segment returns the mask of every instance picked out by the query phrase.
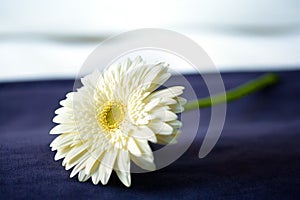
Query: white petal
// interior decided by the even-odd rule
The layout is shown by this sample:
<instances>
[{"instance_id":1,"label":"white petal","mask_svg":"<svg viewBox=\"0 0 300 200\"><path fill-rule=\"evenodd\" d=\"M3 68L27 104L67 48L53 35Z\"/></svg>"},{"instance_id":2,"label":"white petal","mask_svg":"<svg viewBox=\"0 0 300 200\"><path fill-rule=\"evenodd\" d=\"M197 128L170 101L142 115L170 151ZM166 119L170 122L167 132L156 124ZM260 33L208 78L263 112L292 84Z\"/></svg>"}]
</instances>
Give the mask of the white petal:
<instances>
[{"instance_id":1,"label":"white petal","mask_svg":"<svg viewBox=\"0 0 300 200\"><path fill-rule=\"evenodd\" d=\"M61 107L62 108L58 108L56 111L55 109L55 114L63 114L68 113L72 114L73 110L72 108L66 107Z\"/></svg>"},{"instance_id":2,"label":"white petal","mask_svg":"<svg viewBox=\"0 0 300 200\"><path fill-rule=\"evenodd\" d=\"M150 111L151 110L160 103L160 99L158 98L154 98L153 100L152 98L148 104L147 103L144 109L144 111Z\"/></svg>"},{"instance_id":3,"label":"white petal","mask_svg":"<svg viewBox=\"0 0 300 200\"><path fill-rule=\"evenodd\" d=\"M167 73L163 74L157 77L154 81L155 85L151 87L152 92L153 91L159 87L160 86L164 84L171 76L171 75L170 73Z\"/></svg>"},{"instance_id":4,"label":"white petal","mask_svg":"<svg viewBox=\"0 0 300 200\"><path fill-rule=\"evenodd\" d=\"M131 137L129 137L128 142L128 150L129 150L131 154L138 156L141 156L142 154L142 153L137 144L135 140L136 139L134 139Z\"/></svg>"},{"instance_id":5,"label":"white petal","mask_svg":"<svg viewBox=\"0 0 300 200\"><path fill-rule=\"evenodd\" d=\"M71 149L70 146L66 146L58 149L56 154L55 155L54 160L58 160L64 158L66 155L70 150Z\"/></svg>"},{"instance_id":6,"label":"white petal","mask_svg":"<svg viewBox=\"0 0 300 200\"><path fill-rule=\"evenodd\" d=\"M130 153L136 157L141 157L146 158L144 159L150 161L148 162L153 162L153 154L151 149L147 141L148 140L135 140L135 143L140 152L137 156L137 154L132 154L130 151Z\"/></svg>"},{"instance_id":7,"label":"white petal","mask_svg":"<svg viewBox=\"0 0 300 200\"><path fill-rule=\"evenodd\" d=\"M151 154L152 156L152 151L147 141L145 140L138 140L138 143L137 143L142 152L142 156L146 155L150 155Z\"/></svg>"},{"instance_id":8,"label":"white petal","mask_svg":"<svg viewBox=\"0 0 300 200\"><path fill-rule=\"evenodd\" d=\"M173 130L172 126L171 126L166 123L160 121L156 122L155 123L154 121L150 123L149 126L153 131L157 134L167 135L172 134Z\"/></svg>"},{"instance_id":9,"label":"white petal","mask_svg":"<svg viewBox=\"0 0 300 200\"><path fill-rule=\"evenodd\" d=\"M94 70L93 73L90 74L82 78L81 79L82 84L85 86L86 86L91 89L94 89L100 76L100 74L98 70Z\"/></svg>"},{"instance_id":10,"label":"white petal","mask_svg":"<svg viewBox=\"0 0 300 200\"><path fill-rule=\"evenodd\" d=\"M150 121L146 118L138 118L140 119L136 120L136 124L141 125L147 125L149 122Z\"/></svg>"},{"instance_id":11,"label":"white petal","mask_svg":"<svg viewBox=\"0 0 300 200\"><path fill-rule=\"evenodd\" d=\"M100 163L101 157L103 154L103 152L99 153L101 154L95 155L95 153L91 153L90 158L86 161L85 172L86 174L90 174L94 173L95 170L98 169Z\"/></svg>"},{"instance_id":12,"label":"white petal","mask_svg":"<svg viewBox=\"0 0 300 200\"><path fill-rule=\"evenodd\" d=\"M160 99L160 104L165 105L170 105L178 103L177 102L175 99L167 97L163 98Z\"/></svg>"},{"instance_id":13,"label":"white petal","mask_svg":"<svg viewBox=\"0 0 300 200\"><path fill-rule=\"evenodd\" d=\"M181 128L182 126L182 122L178 120L173 120L175 121L171 121L167 122L168 124L177 129Z\"/></svg>"},{"instance_id":14,"label":"white petal","mask_svg":"<svg viewBox=\"0 0 300 200\"><path fill-rule=\"evenodd\" d=\"M156 169L155 165L153 161L153 156L154 155L150 154L145 155L145 154L141 157L137 157L133 155L130 156L131 160L137 165L143 169L150 171L154 171Z\"/></svg>"},{"instance_id":15,"label":"white petal","mask_svg":"<svg viewBox=\"0 0 300 200\"><path fill-rule=\"evenodd\" d=\"M176 98L179 104L182 105L186 104L187 102L188 101L184 98L182 97L178 97Z\"/></svg>"},{"instance_id":16,"label":"white petal","mask_svg":"<svg viewBox=\"0 0 300 200\"><path fill-rule=\"evenodd\" d=\"M100 172L101 171L97 170L93 173L92 177L92 181L94 185L97 185L99 183L100 179Z\"/></svg>"},{"instance_id":17,"label":"white petal","mask_svg":"<svg viewBox=\"0 0 300 200\"><path fill-rule=\"evenodd\" d=\"M129 156L128 151L122 150L120 150L118 154L118 155L117 159L115 163L115 167L114 168L117 174L117 175L122 182L122 183L128 187L131 185L130 167L130 160Z\"/></svg>"},{"instance_id":18,"label":"white petal","mask_svg":"<svg viewBox=\"0 0 300 200\"><path fill-rule=\"evenodd\" d=\"M174 104L176 105L170 105L170 110L171 108L172 112L176 113L180 113L184 111L184 107L178 104Z\"/></svg>"},{"instance_id":19,"label":"white petal","mask_svg":"<svg viewBox=\"0 0 300 200\"><path fill-rule=\"evenodd\" d=\"M70 145L72 143L74 135L73 133L69 133L65 134L62 134L57 137L51 142L50 147L52 147L52 151L57 149L58 148L63 146Z\"/></svg>"},{"instance_id":20,"label":"white petal","mask_svg":"<svg viewBox=\"0 0 300 200\"><path fill-rule=\"evenodd\" d=\"M59 123L70 124L75 124L73 116L70 114L61 114L56 116L55 116L52 121L55 123Z\"/></svg>"},{"instance_id":21,"label":"white petal","mask_svg":"<svg viewBox=\"0 0 300 200\"><path fill-rule=\"evenodd\" d=\"M175 98L178 103L176 104L171 105L169 106L171 110L175 113L180 113L184 111L184 105L185 105L187 101L185 98L179 97L177 97Z\"/></svg>"},{"instance_id":22,"label":"white petal","mask_svg":"<svg viewBox=\"0 0 300 200\"><path fill-rule=\"evenodd\" d=\"M76 165L75 166L72 171L70 175L70 178L74 177L78 172L82 170L84 171L85 163L88 158L88 156L84 156L78 164Z\"/></svg>"},{"instance_id":23,"label":"white petal","mask_svg":"<svg viewBox=\"0 0 300 200\"><path fill-rule=\"evenodd\" d=\"M119 178L124 185L128 187L130 187L131 183L131 176L130 172L125 172L117 171L116 169L116 173Z\"/></svg>"},{"instance_id":24,"label":"white petal","mask_svg":"<svg viewBox=\"0 0 300 200\"><path fill-rule=\"evenodd\" d=\"M86 151L82 151L81 153L76 156L77 157L70 160L67 162L65 167L67 171L68 170L71 169L73 167L78 164L83 160L87 160L89 155L90 154Z\"/></svg>"},{"instance_id":25,"label":"white petal","mask_svg":"<svg viewBox=\"0 0 300 200\"><path fill-rule=\"evenodd\" d=\"M131 64L131 67L135 67L136 66L142 62L143 62L143 60L141 56L137 56L133 61Z\"/></svg>"},{"instance_id":26,"label":"white petal","mask_svg":"<svg viewBox=\"0 0 300 200\"><path fill-rule=\"evenodd\" d=\"M130 136L135 138L136 139L141 139L148 140L154 143L157 141L156 138L155 134L154 133L149 127L145 126L137 126Z\"/></svg>"},{"instance_id":27,"label":"white petal","mask_svg":"<svg viewBox=\"0 0 300 200\"><path fill-rule=\"evenodd\" d=\"M78 175L78 179L80 182L84 182L90 178L90 175L86 175L83 169L82 171L80 171Z\"/></svg>"},{"instance_id":28,"label":"white petal","mask_svg":"<svg viewBox=\"0 0 300 200\"><path fill-rule=\"evenodd\" d=\"M60 134L65 133L74 132L76 131L76 127L75 127L71 125L69 125L61 124L56 126L50 130L50 134Z\"/></svg>"},{"instance_id":29,"label":"white petal","mask_svg":"<svg viewBox=\"0 0 300 200\"><path fill-rule=\"evenodd\" d=\"M152 171L155 169L153 153L147 141L145 140L138 140L136 141L138 146L141 151L141 156L137 156L133 154L130 155L130 158L139 166L144 169Z\"/></svg>"},{"instance_id":30,"label":"white petal","mask_svg":"<svg viewBox=\"0 0 300 200\"><path fill-rule=\"evenodd\" d=\"M152 111L151 116L152 119L161 119L163 121L170 121L175 120L177 119L177 115L174 113L170 111L161 109L160 110L154 111Z\"/></svg>"},{"instance_id":31,"label":"white petal","mask_svg":"<svg viewBox=\"0 0 300 200\"><path fill-rule=\"evenodd\" d=\"M172 98L178 96L182 94L183 92L184 87L180 86L176 86L168 88L161 90L160 90L151 94L149 97L153 98L166 97Z\"/></svg>"},{"instance_id":32,"label":"white petal","mask_svg":"<svg viewBox=\"0 0 300 200\"><path fill-rule=\"evenodd\" d=\"M155 65L157 66L153 66L151 70L149 72L144 79L144 83L152 83L156 85L157 85L156 81L153 80L163 71L163 66L161 65Z\"/></svg>"},{"instance_id":33,"label":"white petal","mask_svg":"<svg viewBox=\"0 0 300 200\"><path fill-rule=\"evenodd\" d=\"M113 150L109 152L106 152L99 166L99 178L104 186L105 185L106 185L110 177L114 164L117 155L117 151L115 150Z\"/></svg>"},{"instance_id":34,"label":"white petal","mask_svg":"<svg viewBox=\"0 0 300 200\"><path fill-rule=\"evenodd\" d=\"M71 168L70 164L71 164L76 160L83 156L83 155L87 153L87 150L85 146L83 145L78 145L80 146L72 147L72 148L68 153L65 158L64 161L66 164L66 168L67 170Z\"/></svg>"},{"instance_id":35,"label":"white petal","mask_svg":"<svg viewBox=\"0 0 300 200\"><path fill-rule=\"evenodd\" d=\"M115 164L114 169L122 172L129 172L130 170L130 162L129 155L128 151L124 150L119 150Z\"/></svg>"},{"instance_id":36,"label":"white petal","mask_svg":"<svg viewBox=\"0 0 300 200\"><path fill-rule=\"evenodd\" d=\"M99 172L99 178L102 184L105 185L106 185L110 177L112 170L111 168L108 168L102 165L100 165Z\"/></svg>"},{"instance_id":37,"label":"white petal","mask_svg":"<svg viewBox=\"0 0 300 200\"><path fill-rule=\"evenodd\" d=\"M73 108L73 100L74 92L71 92L66 95L67 98L63 100L60 101L60 105L65 106L63 107Z\"/></svg>"},{"instance_id":38,"label":"white petal","mask_svg":"<svg viewBox=\"0 0 300 200\"><path fill-rule=\"evenodd\" d=\"M163 144L165 145L168 144L176 144L177 142L176 138L182 133L180 131L176 131L176 132L169 135L157 135L157 141L158 139L157 143L159 144Z\"/></svg>"}]
</instances>

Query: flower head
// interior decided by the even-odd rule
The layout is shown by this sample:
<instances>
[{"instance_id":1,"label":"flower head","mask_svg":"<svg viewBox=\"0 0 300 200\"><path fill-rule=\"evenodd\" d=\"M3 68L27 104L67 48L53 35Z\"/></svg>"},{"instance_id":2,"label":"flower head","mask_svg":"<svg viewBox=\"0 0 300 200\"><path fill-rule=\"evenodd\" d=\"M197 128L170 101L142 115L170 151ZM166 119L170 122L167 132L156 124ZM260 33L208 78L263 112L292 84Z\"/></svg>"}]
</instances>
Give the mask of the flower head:
<instances>
[{"instance_id":1,"label":"flower head","mask_svg":"<svg viewBox=\"0 0 300 200\"><path fill-rule=\"evenodd\" d=\"M130 161L132 161L140 167L149 170L155 170L154 157L148 142L166 144L175 142L181 124L176 113L182 112L185 99L178 96L182 94L184 88L180 86L176 86L159 90L157 89L161 86L169 79L168 67L165 63L152 64L148 64L143 61L140 56L133 61L127 59L119 65L113 65L102 72L96 71L89 75L81 79L83 86L75 92L68 93L65 99L59 103L63 106L55 111L56 115L52 121L59 124L50 131L50 134L60 134L50 145L53 151L56 150L55 161L64 158L62 164L67 170L73 168L70 177L74 177L77 173L79 181L85 181L91 178L93 183L97 184L101 181L103 185L107 183L113 169L125 186L130 186L131 182L130 169Z\"/></svg>"}]
</instances>

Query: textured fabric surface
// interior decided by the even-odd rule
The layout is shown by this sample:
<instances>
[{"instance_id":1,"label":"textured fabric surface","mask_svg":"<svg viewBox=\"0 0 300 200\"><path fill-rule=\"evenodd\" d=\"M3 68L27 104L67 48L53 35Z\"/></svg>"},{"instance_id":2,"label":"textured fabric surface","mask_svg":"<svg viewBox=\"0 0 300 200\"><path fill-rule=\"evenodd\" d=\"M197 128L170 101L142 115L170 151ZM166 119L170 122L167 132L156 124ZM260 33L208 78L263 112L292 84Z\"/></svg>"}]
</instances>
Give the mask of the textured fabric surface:
<instances>
[{"instance_id":1,"label":"textured fabric surface","mask_svg":"<svg viewBox=\"0 0 300 200\"><path fill-rule=\"evenodd\" d=\"M227 107L227 115L223 132L216 146L208 156L202 159L197 156L209 121L210 109L202 109L200 126L196 139L186 153L178 160L169 166L156 172L132 175L132 185L129 189L122 185L114 172L107 186L95 185L90 181L83 183L78 182L77 177L69 179L70 171L65 171L60 161L53 161L55 151L51 152L49 146L54 137L48 134L50 129L55 125L51 122L54 115L54 111L58 106L59 100L63 99L66 93L72 90L73 80L55 81L44 81L9 83L0 83L0 199L14 198L47 199L59 198L120 199L146 199L150 198L179 199L298 199L300 194L300 70L291 72L279 72L281 79L280 84L231 103ZM227 89L231 88L249 80L262 73L228 73L222 75ZM200 96L208 95L205 86L200 76L192 75L186 77ZM188 132L188 124L184 130Z\"/></svg>"}]
</instances>

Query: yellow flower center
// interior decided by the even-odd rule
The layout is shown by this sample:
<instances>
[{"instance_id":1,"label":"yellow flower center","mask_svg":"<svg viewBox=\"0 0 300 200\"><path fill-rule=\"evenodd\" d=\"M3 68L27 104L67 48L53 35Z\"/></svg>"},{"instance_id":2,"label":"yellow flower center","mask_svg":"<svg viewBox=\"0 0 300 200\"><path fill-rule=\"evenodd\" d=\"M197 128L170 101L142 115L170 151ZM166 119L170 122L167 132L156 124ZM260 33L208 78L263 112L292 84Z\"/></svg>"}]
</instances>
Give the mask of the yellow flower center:
<instances>
[{"instance_id":1,"label":"yellow flower center","mask_svg":"<svg viewBox=\"0 0 300 200\"><path fill-rule=\"evenodd\" d=\"M99 110L97 117L98 117L98 120L102 126L106 131L112 131L118 129L124 118L124 107L122 103L118 102L110 101L112 102L109 102Z\"/></svg>"}]
</instances>

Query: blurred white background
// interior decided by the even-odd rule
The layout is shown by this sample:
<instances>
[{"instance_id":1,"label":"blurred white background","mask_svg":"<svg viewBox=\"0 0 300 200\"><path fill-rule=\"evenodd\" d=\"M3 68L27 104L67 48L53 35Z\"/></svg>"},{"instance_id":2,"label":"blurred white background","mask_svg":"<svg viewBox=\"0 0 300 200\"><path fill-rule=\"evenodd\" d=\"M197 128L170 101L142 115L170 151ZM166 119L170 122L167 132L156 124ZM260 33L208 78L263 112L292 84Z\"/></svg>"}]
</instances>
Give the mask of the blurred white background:
<instances>
[{"instance_id":1,"label":"blurred white background","mask_svg":"<svg viewBox=\"0 0 300 200\"><path fill-rule=\"evenodd\" d=\"M198 43L210 56L220 71L271 70L300 68L300 0L216 0L204 1L188 0L184 1L164 0L140 1L136 0L120 1L79 0L75 1L67 0L28 0L24 1L14 0L0 0L0 81L7 81L52 78L67 78L74 77L88 55L102 40L125 31L142 28L163 28L173 30L186 35Z\"/></svg>"}]
</instances>

